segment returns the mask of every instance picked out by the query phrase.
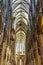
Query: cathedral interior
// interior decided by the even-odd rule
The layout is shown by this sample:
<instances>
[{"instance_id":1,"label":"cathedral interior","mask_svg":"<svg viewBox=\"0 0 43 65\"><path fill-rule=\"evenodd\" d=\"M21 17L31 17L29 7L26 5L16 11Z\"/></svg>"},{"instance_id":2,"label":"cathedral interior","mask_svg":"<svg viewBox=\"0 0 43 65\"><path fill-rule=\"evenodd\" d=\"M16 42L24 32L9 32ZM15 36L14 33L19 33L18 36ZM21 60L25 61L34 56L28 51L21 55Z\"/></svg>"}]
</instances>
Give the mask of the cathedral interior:
<instances>
[{"instance_id":1,"label":"cathedral interior","mask_svg":"<svg viewBox=\"0 0 43 65\"><path fill-rule=\"evenodd\" d=\"M43 0L0 0L0 65L43 65Z\"/></svg>"}]
</instances>

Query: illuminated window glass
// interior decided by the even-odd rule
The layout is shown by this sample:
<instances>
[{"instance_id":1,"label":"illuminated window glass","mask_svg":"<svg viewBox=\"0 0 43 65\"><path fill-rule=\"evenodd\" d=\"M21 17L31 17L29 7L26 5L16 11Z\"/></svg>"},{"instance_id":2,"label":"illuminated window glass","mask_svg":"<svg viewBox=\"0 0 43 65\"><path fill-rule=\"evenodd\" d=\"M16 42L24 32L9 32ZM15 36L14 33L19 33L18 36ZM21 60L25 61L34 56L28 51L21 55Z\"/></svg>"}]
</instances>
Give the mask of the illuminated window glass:
<instances>
[{"instance_id":1,"label":"illuminated window glass","mask_svg":"<svg viewBox=\"0 0 43 65\"><path fill-rule=\"evenodd\" d=\"M17 43L16 46L16 54L19 55L25 55L25 44L23 43Z\"/></svg>"}]
</instances>

